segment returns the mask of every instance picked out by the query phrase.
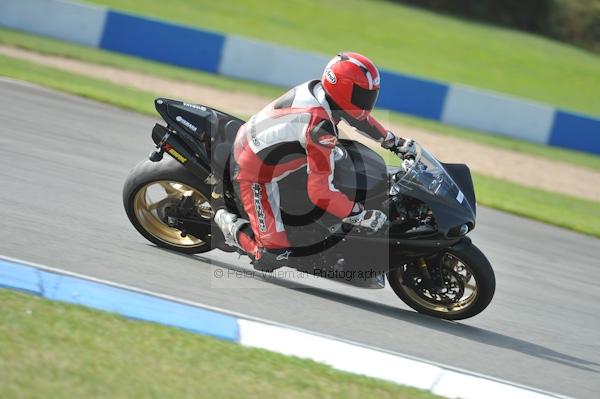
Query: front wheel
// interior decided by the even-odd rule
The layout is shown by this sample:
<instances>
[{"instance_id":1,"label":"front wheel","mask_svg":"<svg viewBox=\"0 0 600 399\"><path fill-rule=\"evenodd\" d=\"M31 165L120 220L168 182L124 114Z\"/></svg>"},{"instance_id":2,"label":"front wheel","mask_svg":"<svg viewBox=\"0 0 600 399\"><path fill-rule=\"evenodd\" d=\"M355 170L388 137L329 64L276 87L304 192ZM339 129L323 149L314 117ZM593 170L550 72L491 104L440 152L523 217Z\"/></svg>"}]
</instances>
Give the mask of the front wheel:
<instances>
[{"instance_id":1,"label":"front wheel","mask_svg":"<svg viewBox=\"0 0 600 399\"><path fill-rule=\"evenodd\" d=\"M493 269L484 254L475 245L471 244L463 248L455 250L450 250L431 259L420 267L413 265L407 265L387 273L388 280L393 290L405 303L418 312L449 320L459 320L472 317L480 313L488 306L492 299L495 291L495 277ZM429 273L435 277L431 280L424 278L423 273Z\"/></svg>"},{"instance_id":2,"label":"front wheel","mask_svg":"<svg viewBox=\"0 0 600 399\"><path fill-rule=\"evenodd\" d=\"M213 216L213 210L210 203L211 193L210 187L173 159L166 158L159 162L142 161L130 172L123 189L123 201L126 212L129 219L138 232L151 242L161 247L188 254L207 252L211 250L211 237L210 230L203 236L196 236L189 234L185 234L179 229L169 223L169 217L184 204L189 211L188 217L210 226Z\"/></svg>"}]
</instances>

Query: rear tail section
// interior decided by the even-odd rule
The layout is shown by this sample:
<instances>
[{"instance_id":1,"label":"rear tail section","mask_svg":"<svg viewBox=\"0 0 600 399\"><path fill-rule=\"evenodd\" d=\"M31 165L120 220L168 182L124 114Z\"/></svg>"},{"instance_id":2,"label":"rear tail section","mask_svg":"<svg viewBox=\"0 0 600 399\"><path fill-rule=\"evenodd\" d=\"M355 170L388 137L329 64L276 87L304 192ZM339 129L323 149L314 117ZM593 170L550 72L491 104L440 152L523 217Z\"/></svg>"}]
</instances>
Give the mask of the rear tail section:
<instances>
[{"instance_id":1,"label":"rear tail section","mask_svg":"<svg viewBox=\"0 0 600 399\"><path fill-rule=\"evenodd\" d=\"M205 179L212 174L218 177L222 177L226 171L233 141L237 132L244 122L230 115L205 106L187 103L180 101L161 98L155 100L155 105L157 110L167 124L167 126L156 124L152 132L152 138L157 148L150 154L149 159L154 162L160 161L166 152L200 178Z\"/></svg>"}]
</instances>

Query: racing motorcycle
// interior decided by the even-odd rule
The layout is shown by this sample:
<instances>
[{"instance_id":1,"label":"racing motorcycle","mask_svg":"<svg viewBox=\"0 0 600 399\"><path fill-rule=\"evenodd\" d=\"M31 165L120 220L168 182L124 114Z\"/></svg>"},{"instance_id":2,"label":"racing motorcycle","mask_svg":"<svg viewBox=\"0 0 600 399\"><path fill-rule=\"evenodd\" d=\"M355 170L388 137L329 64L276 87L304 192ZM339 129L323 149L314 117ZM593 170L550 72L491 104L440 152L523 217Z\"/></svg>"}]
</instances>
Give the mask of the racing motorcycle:
<instances>
[{"instance_id":1,"label":"racing motorcycle","mask_svg":"<svg viewBox=\"0 0 600 399\"><path fill-rule=\"evenodd\" d=\"M279 182L281 216L294 250L288 266L318 276L370 288L382 288L387 280L398 297L416 311L444 319L457 320L471 317L486 309L494 294L495 278L490 262L466 235L475 228L476 202L470 171L466 165L441 163L423 147L417 144L414 156L400 161L400 167L389 167L378 153L358 142L340 139L334 151L335 168L334 185L352 200L362 202L366 209L380 209L388 215L386 226L377 232L347 224L317 208L309 201L306 189L307 172L300 169ZM244 121L210 107L163 98L155 99L155 107L166 123L155 125L151 133L156 148L131 171L124 185L123 200L128 218L139 233L158 246L186 254L202 253L215 249L231 252L238 250L225 244L223 235L213 221L215 211L221 206L247 219L231 180L230 159L234 138Z\"/></svg>"}]
</instances>

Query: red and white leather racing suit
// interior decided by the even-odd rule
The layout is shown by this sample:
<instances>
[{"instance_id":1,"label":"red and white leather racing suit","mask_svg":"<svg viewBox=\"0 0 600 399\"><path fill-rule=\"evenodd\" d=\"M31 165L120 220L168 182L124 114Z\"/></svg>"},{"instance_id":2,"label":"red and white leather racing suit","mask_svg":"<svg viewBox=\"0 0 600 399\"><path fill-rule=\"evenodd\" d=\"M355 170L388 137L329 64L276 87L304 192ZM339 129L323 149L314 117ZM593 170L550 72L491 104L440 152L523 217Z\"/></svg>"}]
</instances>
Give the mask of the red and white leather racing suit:
<instances>
[{"instance_id":1,"label":"red and white leather racing suit","mask_svg":"<svg viewBox=\"0 0 600 399\"><path fill-rule=\"evenodd\" d=\"M308 175L308 196L316 206L340 218L345 218L351 214L355 204L347 196L336 189L333 181L334 171L333 149L337 142L337 124L340 120L332 115L332 105L328 102L320 81L316 80L298 85L279 98L269 104L239 129L234 145L234 160L237 165L233 177L234 183L238 185L240 199L248 216L254 237L241 231L238 238L240 245L248 254L256 256L261 248L276 250L290 247L280 213L278 181L299 169L306 168ZM346 120L356 129L376 140L385 139L389 132L378 122L370 116L364 121Z\"/></svg>"}]
</instances>

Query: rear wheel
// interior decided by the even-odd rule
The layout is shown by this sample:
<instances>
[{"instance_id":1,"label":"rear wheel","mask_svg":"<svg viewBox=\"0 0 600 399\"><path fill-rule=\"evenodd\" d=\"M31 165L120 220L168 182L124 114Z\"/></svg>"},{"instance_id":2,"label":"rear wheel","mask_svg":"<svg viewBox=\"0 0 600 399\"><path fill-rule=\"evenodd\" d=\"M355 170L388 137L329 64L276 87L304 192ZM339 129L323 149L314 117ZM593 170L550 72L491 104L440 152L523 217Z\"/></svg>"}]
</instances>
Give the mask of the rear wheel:
<instances>
[{"instance_id":1,"label":"rear wheel","mask_svg":"<svg viewBox=\"0 0 600 399\"><path fill-rule=\"evenodd\" d=\"M151 242L161 247L188 254L206 252L211 250L211 233L201 236L194 236L190 234L182 234L181 230L175 227L172 222L172 216L176 209L184 203L186 207L190 209L190 217L202 222L211 223L214 213L210 203L211 193L210 187L204 183L176 161L166 157L160 162L155 163L147 160L140 163L131 171L125 183L123 191L123 200L125 209L129 219L138 232Z\"/></svg>"},{"instance_id":2,"label":"rear wheel","mask_svg":"<svg viewBox=\"0 0 600 399\"><path fill-rule=\"evenodd\" d=\"M471 245L458 250L451 250L427 261L427 272L436 273L437 284L432 284L423 277L423 270L415 266L406 265L388 273L388 280L395 293L409 306L421 313L449 320L459 320L475 316L486 308L492 299L495 291L495 276L492 268L486 257L475 245Z\"/></svg>"}]
</instances>

